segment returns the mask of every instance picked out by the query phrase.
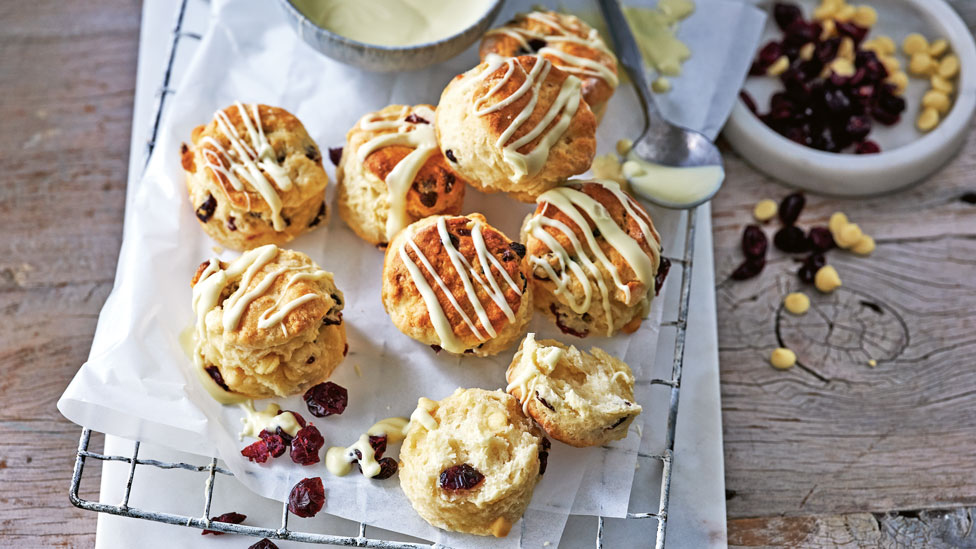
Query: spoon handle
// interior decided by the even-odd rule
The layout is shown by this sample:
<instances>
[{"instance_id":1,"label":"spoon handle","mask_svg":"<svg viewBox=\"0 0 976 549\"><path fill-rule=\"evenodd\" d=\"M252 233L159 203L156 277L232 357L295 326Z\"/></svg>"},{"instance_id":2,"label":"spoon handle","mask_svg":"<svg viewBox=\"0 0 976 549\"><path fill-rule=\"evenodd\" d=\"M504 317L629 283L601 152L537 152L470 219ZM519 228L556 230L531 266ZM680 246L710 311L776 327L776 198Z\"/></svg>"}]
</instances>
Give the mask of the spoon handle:
<instances>
[{"instance_id":1,"label":"spoon handle","mask_svg":"<svg viewBox=\"0 0 976 549\"><path fill-rule=\"evenodd\" d=\"M643 60L638 46L618 1L619 0L598 0L601 11L608 26L608 30L620 63L628 72L643 107L645 118L645 131L652 121L660 118L660 114L647 86L647 77L644 69Z\"/></svg>"}]
</instances>

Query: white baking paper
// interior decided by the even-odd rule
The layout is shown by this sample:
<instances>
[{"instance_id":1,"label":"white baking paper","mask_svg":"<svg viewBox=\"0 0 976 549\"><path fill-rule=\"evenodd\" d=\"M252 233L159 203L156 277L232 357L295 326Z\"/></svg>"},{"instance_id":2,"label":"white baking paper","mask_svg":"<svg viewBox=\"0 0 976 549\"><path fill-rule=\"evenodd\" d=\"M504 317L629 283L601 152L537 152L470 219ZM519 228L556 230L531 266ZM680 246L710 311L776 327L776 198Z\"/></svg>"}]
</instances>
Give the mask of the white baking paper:
<instances>
[{"instance_id":1,"label":"white baking paper","mask_svg":"<svg viewBox=\"0 0 976 549\"><path fill-rule=\"evenodd\" d=\"M554 442L549 470L537 488L529 512L508 538L499 540L441 532L427 525L412 510L395 481L371 481L354 474L343 478L332 477L321 464L304 468L283 457L263 465L249 463L239 455L239 410L217 405L197 384L176 337L192 320L189 279L198 263L213 254L213 243L202 233L188 203L178 158L179 145L195 126L235 100L276 104L296 113L322 148L341 145L346 131L363 114L391 103L435 103L445 82L478 61L472 48L454 60L428 70L394 75L369 74L325 59L296 38L273 2L226 0L214 2L211 25L172 102L144 180L132 191L115 287L101 313L90 357L59 401L59 409L71 420L96 430L206 455L217 453L245 486L267 497L283 499L296 481L306 476L321 476L327 488L326 512L453 546L476 547L536 547L559 539L568 512L625 516L641 430L633 426L629 437L606 448L579 450ZM314 420L330 445L348 445L375 420L392 415L409 415L419 396L441 399L459 386L501 388L511 352L489 359L441 355L397 332L383 310L379 297L382 254L356 238L334 215L327 226L295 241L293 245L333 272L348 301L344 312L351 353L332 379L350 390L350 405L342 416ZM734 1L701 1L698 12L683 23L680 36L692 45L693 57L661 107L673 119L715 135L728 113L755 45L757 12ZM638 334L610 339L594 337L572 343L600 346L630 363L639 379L649 379L664 301L659 299ZM632 90L624 88L614 97L599 132L600 151L611 150L616 139L638 133L637 107ZM528 207L501 196L468 192L465 211L482 211L492 223L514 237ZM651 209L667 248L679 232L679 215ZM646 413L643 434L663 441L663 418ZM545 336L568 340L539 315L530 328ZM285 409L306 410L298 397L278 400ZM509 2L499 21L530 4ZM595 6L571 3L569 9L594 12ZM648 411L659 403L644 403Z\"/></svg>"}]
</instances>

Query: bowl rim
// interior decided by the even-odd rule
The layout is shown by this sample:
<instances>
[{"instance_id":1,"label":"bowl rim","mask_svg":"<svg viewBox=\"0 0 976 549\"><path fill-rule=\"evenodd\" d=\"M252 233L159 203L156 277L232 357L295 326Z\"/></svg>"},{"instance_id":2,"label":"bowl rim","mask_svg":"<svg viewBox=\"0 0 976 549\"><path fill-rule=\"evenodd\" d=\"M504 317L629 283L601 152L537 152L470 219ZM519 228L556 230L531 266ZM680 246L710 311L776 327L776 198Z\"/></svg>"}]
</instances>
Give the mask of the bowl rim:
<instances>
[{"instance_id":1,"label":"bowl rim","mask_svg":"<svg viewBox=\"0 0 976 549\"><path fill-rule=\"evenodd\" d=\"M946 32L945 37L952 46L952 50L960 59L960 70L955 98L951 110L935 129L910 142L873 154L860 155L848 153L823 151L800 145L775 132L760 120L746 105L740 96L736 101L728 123L738 127L755 142L765 142L767 147L779 148L783 152L802 160L816 161L822 167L826 161L833 167L829 170L879 169L912 163L935 154L959 133L967 128L976 112L976 41L959 15L943 0L899 0L931 15Z\"/></svg>"},{"instance_id":2,"label":"bowl rim","mask_svg":"<svg viewBox=\"0 0 976 549\"><path fill-rule=\"evenodd\" d=\"M390 46L367 43L352 39L320 26L316 24L306 16L303 12L293 5L293 0L278 0L281 4L295 16L326 36L346 46L389 52L407 52L439 46L450 42L470 32L483 24L486 18L491 16L495 11L505 0L491 0L487 8L474 23L455 33L438 40L406 46Z\"/></svg>"}]
</instances>

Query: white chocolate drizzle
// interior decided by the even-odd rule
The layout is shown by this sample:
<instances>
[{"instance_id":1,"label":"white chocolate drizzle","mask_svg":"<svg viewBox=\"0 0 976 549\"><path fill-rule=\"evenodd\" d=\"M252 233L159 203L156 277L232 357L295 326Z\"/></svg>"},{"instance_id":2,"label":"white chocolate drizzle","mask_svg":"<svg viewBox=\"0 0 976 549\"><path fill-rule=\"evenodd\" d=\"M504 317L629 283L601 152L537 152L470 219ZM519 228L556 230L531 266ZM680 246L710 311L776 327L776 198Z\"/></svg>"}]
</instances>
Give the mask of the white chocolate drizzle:
<instances>
[{"instance_id":1,"label":"white chocolate drizzle","mask_svg":"<svg viewBox=\"0 0 976 549\"><path fill-rule=\"evenodd\" d=\"M513 139L515 134L532 115L538 102L538 94L552 67L552 62L539 56L528 73L518 58L504 58L495 54L489 54L485 60L485 69L470 81L470 86L483 81L505 65L506 71L502 78L473 103L475 116L483 116L498 111L529 94L529 98L522 110L512 118L509 124L496 141L495 145L501 149L504 160L513 169L517 182L526 176L533 176L541 170L548 157L550 150L565 132L578 109L581 98L581 81L570 73L563 82L557 96L539 122L521 137ZM488 106L483 105L498 93L517 71L521 71L524 81L516 91ZM518 151L537 139L538 143L526 154Z\"/></svg>"},{"instance_id":2,"label":"white chocolate drizzle","mask_svg":"<svg viewBox=\"0 0 976 549\"><path fill-rule=\"evenodd\" d=\"M418 398L418 405L411 415L408 423L404 430L406 432L413 428L414 424L421 426L429 431L437 428L439 424L432 414L437 408L437 403L425 397Z\"/></svg>"},{"instance_id":3,"label":"white chocolate drizzle","mask_svg":"<svg viewBox=\"0 0 976 549\"><path fill-rule=\"evenodd\" d=\"M408 419L400 417L391 417L381 420L372 426L352 445L348 447L333 446L327 450L325 462L327 470L337 476L345 476L352 470L352 463L358 461L363 474L368 478L372 478L381 472L381 467L375 456L375 452L369 442L370 436L385 436L388 444L395 444L401 442L405 437L405 432L408 425Z\"/></svg>"},{"instance_id":4,"label":"white chocolate drizzle","mask_svg":"<svg viewBox=\"0 0 976 549\"><path fill-rule=\"evenodd\" d=\"M256 411L253 401L249 400L240 405L245 414L241 419L243 426L239 439L243 440L245 436L254 438L258 438L260 433L264 430L274 434L279 426L289 436L295 436L301 428L294 414L290 411L282 412L280 406L275 403L270 403L263 411Z\"/></svg>"},{"instance_id":5,"label":"white chocolate drizzle","mask_svg":"<svg viewBox=\"0 0 976 549\"><path fill-rule=\"evenodd\" d=\"M433 125L434 113L428 106L421 105L413 109L416 115L431 123L413 122L407 120L411 111L410 107L404 107L399 113L382 115L375 113L363 119L360 123L360 128L367 131L381 131L386 132L371 139L359 147L356 152L361 163L372 153L381 148L398 145L413 148L409 154L398 162L385 178L389 208L385 226L387 242L410 222L406 210L406 198L409 190L419 171L430 157L439 149Z\"/></svg>"},{"instance_id":6,"label":"white chocolate drizzle","mask_svg":"<svg viewBox=\"0 0 976 549\"><path fill-rule=\"evenodd\" d=\"M536 391L538 383L551 374L563 354L563 349L558 347L541 348L536 341L534 333L529 333L524 340L522 346L512 359L520 373L511 380L506 387L506 392L511 393L516 387L519 391L523 413L528 416L528 405Z\"/></svg>"},{"instance_id":7,"label":"white chocolate drizzle","mask_svg":"<svg viewBox=\"0 0 976 549\"><path fill-rule=\"evenodd\" d=\"M583 76L599 78L615 89L619 83L618 75L606 65L591 59L570 54L549 44L571 43L589 48L616 59L613 53L606 45L596 30L591 28L584 37L563 25L556 14L537 12L525 14L524 18L543 23L551 29L553 34L548 34L531 30L520 26L517 22L487 31L486 36L499 34L511 37L517 40L523 49L530 51L534 50L528 43L533 40L541 40L546 42L545 46L536 51L536 55L558 59L557 66L564 71Z\"/></svg>"},{"instance_id":8,"label":"white chocolate drizzle","mask_svg":"<svg viewBox=\"0 0 976 549\"><path fill-rule=\"evenodd\" d=\"M482 223L475 220L471 230L472 240L481 269L477 271L452 243L446 224L446 218L442 216L436 222L441 244L444 248L463 286L468 301L475 313L478 323L474 322L461 305L443 279L413 240L414 232L407 234L404 245L399 249L399 254L415 285L424 300L431 322L440 341L439 346L452 353L462 353L467 349L456 335L434 289L428 282L424 272L428 273L466 325L479 341L485 341L497 334L477 293L475 282L510 321L515 321L515 313L508 304L505 293L491 269L493 265L511 289L521 296L522 290L509 275L502 265L487 249L482 232ZM410 256L407 247L411 249L420 263L420 267Z\"/></svg>"},{"instance_id":9,"label":"white chocolate drizzle","mask_svg":"<svg viewBox=\"0 0 976 549\"><path fill-rule=\"evenodd\" d=\"M586 218L590 219L606 242L621 255L650 294L654 289L654 280L660 260L660 248L657 234L638 205L612 181L595 181L613 194L642 231L643 239L653 256L649 258L640 243L619 227L604 205L583 192L564 185L548 191L537 197L537 203L547 203L547 207L556 207L579 228L585 242L580 241L572 227L558 220L546 216L546 210L531 217L526 226L527 232L547 246L558 260L559 273L545 258L533 255L529 257L530 265L543 271L549 279L556 283L555 295L565 294L572 310L579 315L589 310L592 302L594 281L599 292L610 335L614 332L610 290L606 285L601 269L610 275L615 286L624 296L624 301L631 302L631 290L623 281L617 268L601 249ZM568 287L574 277L583 290L583 299L577 302ZM563 234L572 246L568 251L546 228L552 228Z\"/></svg>"},{"instance_id":10,"label":"white chocolate drizzle","mask_svg":"<svg viewBox=\"0 0 976 549\"><path fill-rule=\"evenodd\" d=\"M277 246L270 244L246 252L223 269L218 258L212 258L200 276L192 291L192 304L196 319L193 335L194 345L192 356L199 376L205 388L217 400L223 404L242 402L241 398L223 397L227 392L215 382L205 370L206 366L203 350L203 343L206 338L206 315L216 307L225 288L237 277L241 277L238 288L223 301L220 321L225 332L237 330L244 312L251 303L266 292L278 277L286 272L294 272L274 304L259 316L258 329L268 329L279 325L286 336L287 330L282 322L286 315L304 303L320 298L319 294L305 294L286 303L281 303L288 289L298 280L320 280L328 276L327 272L308 265L297 267L282 267L264 275L255 287L248 292L249 287L259 271L277 256L280 250Z\"/></svg>"},{"instance_id":11,"label":"white chocolate drizzle","mask_svg":"<svg viewBox=\"0 0 976 549\"><path fill-rule=\"evenodd\" d=\"M238 131L225 112L221 110L215 113L214 118L218 129L229 141L231 150L226 150L215 138L208 136L203 138L200 143L210 147L201 147L201 153L205 163L220 184L226 179L236 191L244 192L248 201L247 208L250 209L250 200L245 183L258 192L271 209L273 227L277 231L283 231L287 225L281 214L282 204L278 191L287 192L294 186L286 170L278 163L275 152L264 132L258 105L252 103L250 112L238 101L234 101L246 130L246 140Z\"/></svg>"}]
</instances>

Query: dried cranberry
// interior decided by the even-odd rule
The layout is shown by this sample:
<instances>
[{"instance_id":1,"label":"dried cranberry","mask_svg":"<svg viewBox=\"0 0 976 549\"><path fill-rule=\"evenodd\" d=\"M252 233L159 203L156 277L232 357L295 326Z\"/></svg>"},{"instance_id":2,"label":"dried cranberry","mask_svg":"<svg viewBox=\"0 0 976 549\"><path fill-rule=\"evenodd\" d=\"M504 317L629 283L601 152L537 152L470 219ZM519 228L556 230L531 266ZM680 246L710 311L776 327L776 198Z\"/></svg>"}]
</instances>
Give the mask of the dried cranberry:
<instances>
[{"instance_id":1,"label":"dried cranberry","mask_svg":"<svg viewBox=\"0 0 976 549\"><path fill-rule=\"evenodd\" d=\"M841 42L840 38L835 37L819 42L814 49L814 58L816 59L825 65L831 62L836 58L839 48Z\"/></svg>"},{"instance_id":2,"label":"dried cranberry","mask_svg":"<svg viewBox=\"0 0 976 549\"><path fill-rule=\"evenodd\" d=\"M782 56L782 47L780 43L776 41L771 41L761 48L758 53L757 62L763 69L767 68Z\"/></svg>"},{"instance_id":3,"label":"dried cranberry","mask_svg":"<svg viewBox=\"0 0 976 549\"><path fill-rule=\"evenodd\" d=\"M323 507L325 500L325 496L323 484L320 477L305 478L297 483L290 492L288 500L288 510L293 514L300 517L306 518L315 516Z\"/></svg>"},{"instance_id":4,"label":"dried cranberry","mask_svg":"<svg viewBox=\"0 0 976 549\"><path fill-rule=\"evenodd\" d=\"M230 392L230 390L223 379L220 371L217 366L209 366L205 368L205 370L214 382L224 390Z\"/></svg>"},{"instance_id":5,"label":"dried cranberry","mask_svg":"<svg viewBox=\"0 0 976 549\"><path fill-rule=\"evenodd\" d=\"M510 242L509 246L518 256L520 258L524 258L526 253L526 246L518 242Z\"/></svg>"},{"instance_id":6,"label":"dried cranberry","mask_svg":"<svg viewBox=\"0 0 976 549\"><path fill-rule=\"evenodd\" d=\"M266 442L263 440L258 440L241 450L241 454L250 461L258 463L264 463L270 458L271 454Z\"/></svg>"},{"instance_id":7,"label":"dried cranberry","mask_svg":"<svg viewBox=\"0 0 976 549\"><path fill-rule=\"evenodd\" d=\"M550 404L541 396L540 395L538 391L535 391L535 397L541 404L547 408L552 411L555 411L553 406Z\"/></svg>"},{"instance_id":8,"label":"dried cranberry","mask_svg":"<svg viewBox=\"0 0 976 549\"><path fill-rule=\"evenodd\" d=\"M290 454L291 458L294 462L304 466L320 462L319 451L324 445L324 439L318 430L314 425L308 425L299 430L291 442L291 449Z\"/></svg>"},{"instance_id":9,"label":"dried cranberry","mask_svg":"<svg viewBox=\"0 0 976 549\"><path fill-rule=\"evenodd\" d=\"M871 130L871 120L866 116L852 116L847 122L845 126L845 131L852 141L863 141Z\"/></svg>"},{"instance_id":10,"label":"dried cranberry","mask_svg":"<svg viewBox=\"0 0 976 549\"><path fill-rule=\"evenodd\" d=\"M368 438L369 444L374 451L374 458L377 459L381 458L387 448L387 435L381 435L377 436L371 435Z\"/></svg>"},{"instance_id":11,"label":"dried cranberry","mask_svg":"<svg viewBox=\"0 0 976 549\"><path fill-rule=\"evenodd\" d=\"M290 442L286 442L282 436L268 432L267 430L262 430L259 434L260 440L264 441L270 455L276 458L282 456Z\"/></svg>"},{"instance_id":12,"label":"dried cranberry","mask_svg":"<svg viewBox=\"0 0 976 549\"><path fill-rule=\"evenodd\" d=\"M542 475L544 474L547 468L548 463L549 451L551 448L551 443L546 437L542 437L541 449L539 452L539 459L540 465L539 474Z\"/></svg>"},{"instance_id":13,"label":"dried cranberry","mask_svg":"<svg viewBox=\"0 0 976 549\"><path fill-rule=\"evenodd\" d=\"M412 113L405 118L405 122L416 124L429 124L429 121L419 116L415 113Z\"/></svg>"},{"instance_id":14,"label":"dried cranberry","mask_svg":"<svg viewBox=\"0 0 976 549\"><path fill-rule=\"evenodd\" d=\"M829 228L820 226L809 229L808 235L809 247L813 250L823 252L835 247L835 243Z\"/></svg>"},{"instance_id":15,"label":"dried cranberry","mask_svg":"<svg viewBox=\"0 0 976 549\"><path fill-rule=\"evenodd\" d=\"M868 29L855 24L854 23L837 21L836 26L837 31L840 35L850 37L855 43L856 46L864 39L868 32Z\"/></svg>"},{"instance_id":16,"label":"dried cranberry","mask_svg":"<svg viewBox=\"0 0 976 549\"><path fill-rule=\"evenodd\" d=\"M212 195L208 195L208 198L196 208L195 212L198 219L204 223L208 222L212 217L215 211L217 204L216 200Z\"/></svg>"},{"instance_id":17,"label":"dried cranberry","mask_svg":"<svg viewBox=\"0 0 976 549\"><path fill-rule=\"evenodd\" d=\"M797 273L802 282L810 284L814 283L814 278L817 271L826 264L825 256L821 253L813 253L806 258Z\"/></svg>"},{"instance_id":18,"label":"dried cranberry","mask_svg":"<svg viewBox=\"0 0 976 549\"><path fill-rule=\"evenodd\" d=\"M777 2L773 7L773 13L776 23L780 29L785 31L794 21L802 18L802 12L800 8L794 4L782 3Z\"/></svg>"},{"instance_id":19,"label":"dried cranberry","mask_svg":"<svg viewBox=\"0 0 976 549\"><path fill-rule=\"evenodd\" d=\"M537 52L546 46L547 42L542 39L534 38L528 41L528 45L532 52Z\"/></svg>"},{"instance_id":20,"label":"dried cranberry","mask_svg":"<svg viewBox=\"0 0 976 549\"><path fill-rule=\"evenodd\" d=\"M420 201L422 205L429 208L435 206L437 202L438 197L438 193L434 191L426 192L420 193Z\"/></svg>"},{"instance_id":21,"label":"dried cranberry","mask_svg":"<svg viewBox=\"0 0 976 549\"><path fill-rule=\"evenodd\" d=\"M234 512L230 512L211 519L211 522L219 522L233 524L240 524L246 519L246 515ZM201 533L201 535L205 535L209 534L216 535L224 535L224 532L221 532L205 529Z\"/></svg>"},{"instance_id":22,"label":"dried cranberry","mask_svg":"<svg viewBox=\"0 0 976 549\"><path fill-rule=\"evenodd\" d=\"M317 417L326 417L332 415L339 415L343 413L347 406L348 402L348 391L343 387L331 382L325 382L312 387L307 390L303 397L310 413Z\"/></svg>"},{"instance_id":23,"label":"dried cranberry","mask_svg":"<svg viewBox=\"0 0 976 549\"><path fill-rule=\"evenodd\" d=\"M340 163L343 152L343 147L330 147L328 150L330 160L335 167Z\"/></svg>"},{"instance_id":24,"label":"dried cranberry","mask_svg":"<svg viewBox=\"0 0 976 549\"><path fill-rule=\"evenodd\" d=\"M235 218L233 216L229 216L226 225L229 231L236 231L237 227L235 222Z\"/></svg>"},{"instance_id":25,"label":"dried cranberry","mask_svg":"<svg viewBox=\"0 0 976 549\"><path fill-rule=\"evenodd\" d=\"M875 142L870 140L866 140L858 144L855 150L855 154L875 154L881 152L880 146Z\"/></svg>"},{"instance_id":26,"label":"dried cranberry","mask_svg":"<svg viewBox=\"0 0 976 549\"><path fill-rule=\"evenodd\" d=\"M671 267L671 261L665 257L660 257L660 262L655 277L655 295L659 295Z\"/></svg>"},{"instance_id":27,"label":"dried cranberry","mask_svg":"<svg viewBox=\"0 0 976 549\"><path fill-rule=\"evenodd\" d=\"M327 210L324 200L321 205L314 218L309 222L308 227L315 227L321 222L325 215Z\"/></svg>"},{"instance_id":28,"label":"dried cranberry","mask_svg":"<svg viewBox=\"0 0 976 549\"><path fill-rule=\"evenodd\" d=\"M451 149L447 149L444 154L451 162L456 163L458 162L452 150Z\"/></svg>"},{"instance_id":29,"label":"dried cranberry","mask_svg":"<svg viewBox=\"0 0 976 549\"><path fill-rule=\"evenodd\" d=\"M442 346L435 344L431 344L430 346L435 353L435 354L439 354L442 350Z\"/></svg>"},{"instance_id":30,"label":"dried cranberry","mask_svg":"<svg viewBox=\"0 0 976 549\"><path fill-rule=\"evenodd\" d=\"M805 197L803 193L799 192L795 192L790 194L783 198L778 209L778 214L781 221L785 226L790 226L795 223L805 205Z\"/></svg>"},{"instance_id":31,"label":"dried cranberry","mask_svg":"<svg viewBox=\"0 0 976 549\"><path fill-rule=\"evenodd\" d=\"M822 33L822 26L816 22L807 22L801 18L793 21L785 30L784 44L788 44L798 46L817 41Z\"/></svg>"},{"instance_id":32,"label":"dried cranberry","mask_svg":"<svg viewBox=\"0 0 976 549\"><path fill-rule=\"evenodd\" d=\"M263 539L252 545L247 548L249 549L279 549L277 545L276 545L267 538L263 538Z\"/></svg>"},{"instance_id":33,"label":"dried cranberry","mask_svg":"<svg viewBox=\"0 0 976 549\"><path fill-rule=\"evenodd\" d=\"M395 459L388 457L377 460L380 467L380 472L371 478L375 480L383 480L392 477L398 471L398 463Z\"/></svg>"},{"instance_id":34,"label":"dried cranberry","mask_svg":"<svg viewBox=\"0 0 976 549\"><path fill-rule=\"evenodd\" d=\"M589 331L584 331L580 332L562 323L562 316L558 311L555 304L550 304L550 311L554 316L556 325L563 333L581 338L587 337Z\"/></svg>"},{"instance_id":35,"label":"dried cranberry","mask_svg":"<svg viewBox=\"0 0 976 549\"><path fill-rule=\"evenodd\" d=\"M809 243L802 229L791 225L782 228L775 233L773 240L775 247L780 250L787 253L801 253L809 250Z\"/></svg>"},{"instance_id":36,"label":"dried cranberry","mask_svg":"<svg viewBox=\"0 0 976 549\"><path fill-rule=\"evenodd\" d=\"M765 258L747 258L744 262L735 269L730 276L731 279L736 280L744 280L752 278L758 275L763 269L765 265Z\"/></svg>"},{"instance_id":37,"label":"dried cranberry","mask_svg":"<svg viewBox=\"0 0 976 549\"><path fill-rule=\"evenodd\" d=\"M746 226L743 233L741 246L742 250L746 257L752 258L756 258L765 256L767 251L768 243L767 237L759 226L753 224Z\"/></svg>"},{"instance_id":38,"label":"dried cranberry","mask_svg":"<svg viewBox=\"0 0 976 549\"><path fill-rule=\"evenodd\" d=\"M440 487L445 490L456 491L472 489L480 484L486 478L479 471L467 463L453 466L442 471L439 478Z\"/></svg>"},{"instance_id":39,"label":"dried cranberry","mask_svg":"<svg viewBox=\"0 0 976 549\"><path fill-rule=\"evenodd\" d=\"M751 112L758 115L758 108L756 102L748 92L742 89L739 94L740 98L750 111Z\"/></svg>"}]
</instances>

